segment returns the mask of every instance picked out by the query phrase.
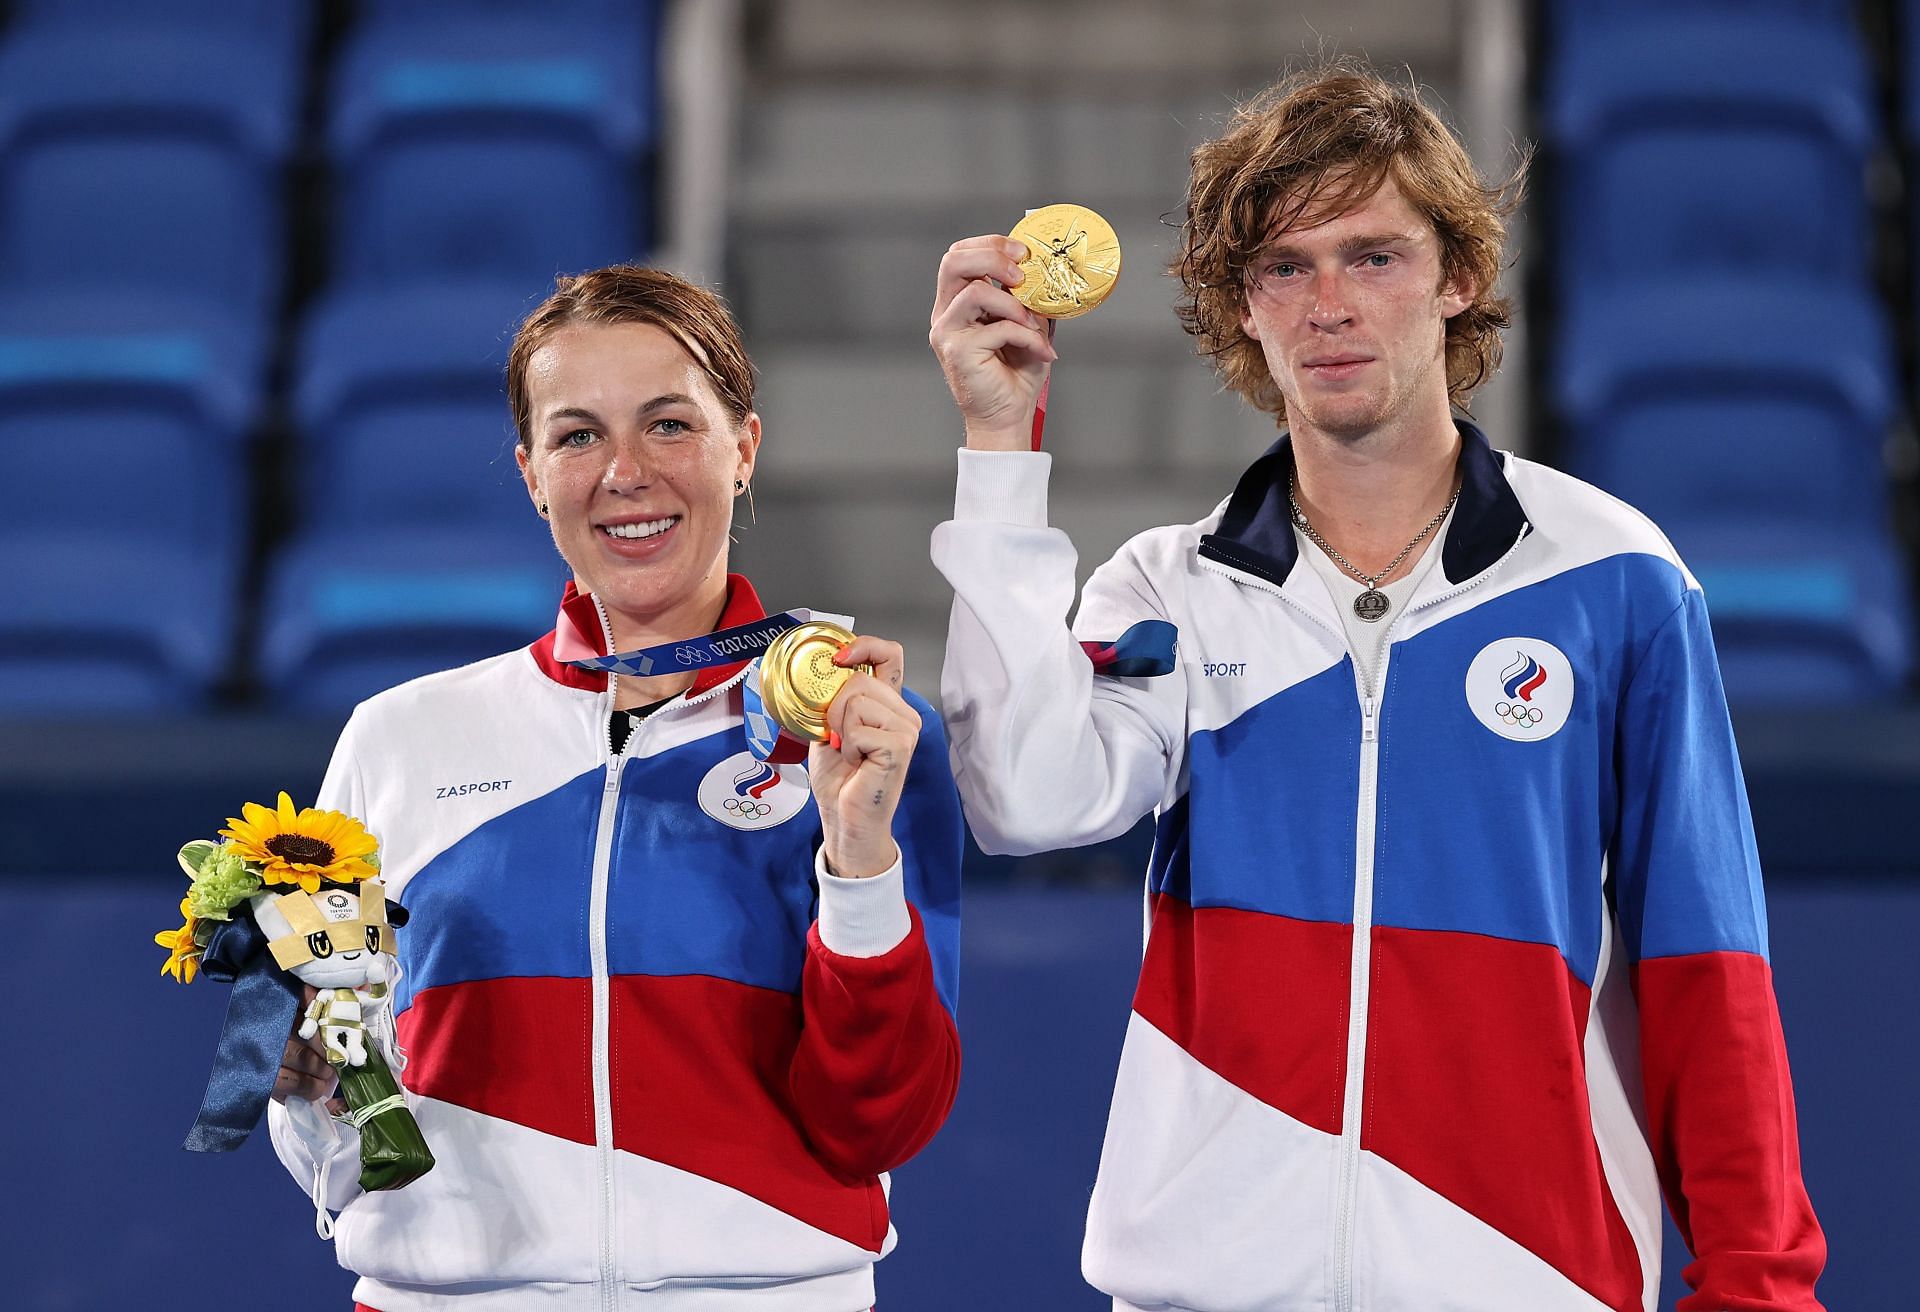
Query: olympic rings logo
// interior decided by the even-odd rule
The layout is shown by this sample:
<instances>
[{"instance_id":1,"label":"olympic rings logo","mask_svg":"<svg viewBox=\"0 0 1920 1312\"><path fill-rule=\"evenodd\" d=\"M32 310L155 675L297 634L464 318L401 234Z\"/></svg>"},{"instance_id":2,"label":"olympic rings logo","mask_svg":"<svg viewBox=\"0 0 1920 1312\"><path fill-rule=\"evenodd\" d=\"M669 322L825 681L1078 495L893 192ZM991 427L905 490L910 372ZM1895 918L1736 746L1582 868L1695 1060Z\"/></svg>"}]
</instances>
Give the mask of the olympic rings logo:
<instances>
[{"instance_id":1,"label":"olympic rings logo","mask_svg":"<svg viewBox=\"0 0 1920 1312\"><path fill-rule=\"evenodd\" d=\"M724 809L737 815L742 819L755 820L765 818L773 813L772 805L749 798L729 797L723 803Z\"/></svg>"},{"instance_id":2,"label":"olympic rings logo","mask_svg":"<svg viewBox=\"0 0 1920 1312\"><path fill-rule=\"evenodd\" d=\"M1494 705L1493 712L1496 717L1517 727L1530 727L1540 724L1546 715L1541 708L1528 706L1518 702L1499 701Z\"/></svg>"}]
</instances>

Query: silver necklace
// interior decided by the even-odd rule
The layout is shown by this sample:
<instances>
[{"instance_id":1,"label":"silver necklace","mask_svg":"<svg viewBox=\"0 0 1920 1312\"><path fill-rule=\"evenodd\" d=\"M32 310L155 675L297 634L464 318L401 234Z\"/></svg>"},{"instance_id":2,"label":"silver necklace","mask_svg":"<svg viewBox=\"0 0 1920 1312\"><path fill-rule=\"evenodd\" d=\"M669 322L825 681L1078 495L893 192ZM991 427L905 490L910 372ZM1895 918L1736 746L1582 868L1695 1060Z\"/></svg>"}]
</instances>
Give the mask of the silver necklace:
<instances>
[{"instance_id":1,"label":"silver necklace","mask_svg":"<svg viewBox=\"0 0 1920 1312\"><path fill-rule=\"evenodd\" d=\"M1293 521L1312 542L1340 567L1364 585L1366 589L1353 601L1353 610L1360 619L1369 623L1381 620L1390 608L1390 599L1379 588L1380 581L1393 573L1403 560L1446 519L1460 494L1457 481L1444 506L1394 558L1384 569L1371 576L1366 575L1343 556L1314 529L1297 501L1295 474L1289 473L1288 497Z\"/></svg>"}]
</instances>

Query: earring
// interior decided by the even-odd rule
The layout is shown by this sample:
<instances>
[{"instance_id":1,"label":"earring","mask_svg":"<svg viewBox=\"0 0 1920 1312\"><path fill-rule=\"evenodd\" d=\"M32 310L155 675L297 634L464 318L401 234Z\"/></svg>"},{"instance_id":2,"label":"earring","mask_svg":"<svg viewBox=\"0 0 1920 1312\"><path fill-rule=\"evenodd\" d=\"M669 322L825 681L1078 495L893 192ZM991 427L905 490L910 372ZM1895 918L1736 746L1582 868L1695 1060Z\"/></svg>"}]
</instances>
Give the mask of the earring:
<instances>
[{"instance_id":1,"label":"earring","mask_svg":"<svg viewBox=\"0 0 1920 1312\"><path fill-rule=\"evenodd\" d=\"M743 479L736 478L733 485L736 495L743 491L746 485Z\"/></svg>"},{"instance_id":2,"label":"earring","mask_svg":"<svg viewBox=\"0 0 1920 1312\"><path fill-rule=\"evenodd\" d=\"M544 500L537 503L537 513L543 519L549 518L549 504Z\"/></svg>"}]
</instances>

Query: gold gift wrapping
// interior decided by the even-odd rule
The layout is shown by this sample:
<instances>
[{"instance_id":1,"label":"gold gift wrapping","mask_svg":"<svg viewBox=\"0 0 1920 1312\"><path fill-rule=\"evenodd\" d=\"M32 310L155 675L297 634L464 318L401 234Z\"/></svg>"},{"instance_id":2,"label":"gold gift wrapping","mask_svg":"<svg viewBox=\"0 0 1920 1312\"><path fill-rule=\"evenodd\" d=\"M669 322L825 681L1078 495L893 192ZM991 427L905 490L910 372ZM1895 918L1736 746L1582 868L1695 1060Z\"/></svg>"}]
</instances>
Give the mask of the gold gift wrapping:
<instances>
[{"instance_id":1,"label":"gold gift wrapping","mask_svg":"<svg viewBox=\"0 0 1920 1312\"><path fill-rule=\"evenodd\" d=\"M1027 246L1027 257L1020 264L1025 279L1008 290L1036 314L1055 319L1071 318L1092 310L1106 298L1118 280L1122 257L1116 233L1104 218L1084 206L1057 203L1032 211L1015 226L1009 235Z\"/></svg>"},{"instance_id":2,"label":"gold gift wrapping","mask_svg":"<svg viewBox=\"0 0 1920 1312\"><path fill-rule=\"evenodd\" d=\"M827 739L826 710L842 686L855 673L872 673L870 664L845 667L834 665L833 658L855 635L840 625L824 621L807 621L781 633L768 645L761 659L760 688L765 709L788 734L804 741L823 741Z\"/></svg>"}]
</instances>

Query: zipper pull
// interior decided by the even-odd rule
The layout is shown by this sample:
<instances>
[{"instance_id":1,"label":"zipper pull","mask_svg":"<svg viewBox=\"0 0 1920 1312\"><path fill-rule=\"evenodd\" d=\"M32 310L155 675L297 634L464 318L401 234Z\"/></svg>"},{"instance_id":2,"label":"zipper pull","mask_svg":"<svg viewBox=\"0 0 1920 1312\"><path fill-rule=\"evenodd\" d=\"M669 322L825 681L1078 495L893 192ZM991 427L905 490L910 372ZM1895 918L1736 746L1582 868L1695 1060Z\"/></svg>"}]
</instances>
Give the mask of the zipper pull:
<instances>
[{"instance_id":1,"label":"zipper pull","mask_svg":"<svg viewBox=\"0 0 1920 1312\"><path fill-rule=\"evenodd\" d=\"M1363 742L1373 742L1376 738L1376 702L1374 697L1370 695L1363 699Z\"/></svg>"}]
</instances>

